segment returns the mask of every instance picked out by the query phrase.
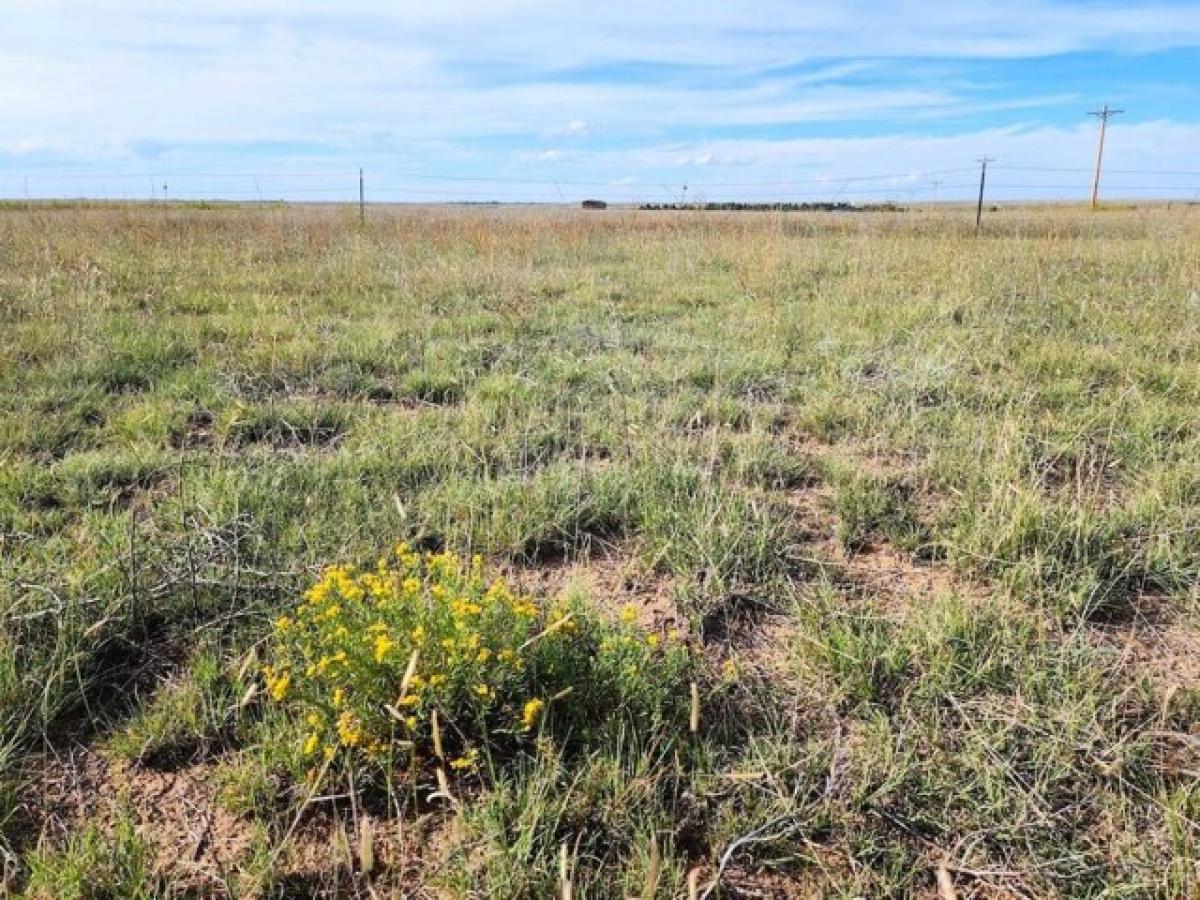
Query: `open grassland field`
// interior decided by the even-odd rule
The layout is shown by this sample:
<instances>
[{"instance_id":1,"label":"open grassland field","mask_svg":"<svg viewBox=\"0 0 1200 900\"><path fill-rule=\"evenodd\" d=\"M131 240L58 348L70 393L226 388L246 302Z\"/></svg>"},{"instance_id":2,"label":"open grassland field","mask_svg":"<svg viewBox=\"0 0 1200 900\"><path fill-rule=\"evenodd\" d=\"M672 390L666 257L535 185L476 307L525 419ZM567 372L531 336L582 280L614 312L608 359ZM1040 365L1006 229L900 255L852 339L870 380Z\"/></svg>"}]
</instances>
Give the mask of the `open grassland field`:
<instances>
[{"instance_id":1,"label":"open grassland field","mask_svg":"<svg viewBox=\"0 0 1200 900\"><path fill-rule=\"evenodd\" d=\"M350 209L130 207L0 210L0 857L8 888L37 897L288 896L611 898L857 896L1026 897L1200 896L1200 214L1183 209L998 211L973 240L969 211L815 215L372 209L364 227Z\"/></svg>"}]
</instances>

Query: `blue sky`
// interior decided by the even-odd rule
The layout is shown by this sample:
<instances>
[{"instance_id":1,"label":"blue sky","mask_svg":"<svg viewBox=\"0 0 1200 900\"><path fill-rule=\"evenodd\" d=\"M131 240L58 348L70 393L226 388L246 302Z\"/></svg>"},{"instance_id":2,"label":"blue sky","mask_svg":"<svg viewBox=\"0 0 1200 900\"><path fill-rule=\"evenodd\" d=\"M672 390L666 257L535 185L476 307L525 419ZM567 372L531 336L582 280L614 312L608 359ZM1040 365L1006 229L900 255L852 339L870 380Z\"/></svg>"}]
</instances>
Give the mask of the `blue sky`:
<instances>
[{"instance_id":1,"label":"blue sky","mask_svg":"<svg viewBox=\"0 0 1200 900\"><path fill-rule=\"evenodd\" d=\"M1106 101L1126 109L1110 126L1105 195L1192 198L1200 195L1200 2L879 2L809 3L757 0L691 3L559 0L409 0L405 2L284 0L175 2L0 0L0 195L146 197L168 185L169 196L335 200L356 197L358 166L366 168L369 197L380 200L650 200L694 199L909 200L968 197L976 184L976 157L997 157L990 181L995 198L1087 196L1097 125L1085 112Z\"/></svg>"}]
</instances>

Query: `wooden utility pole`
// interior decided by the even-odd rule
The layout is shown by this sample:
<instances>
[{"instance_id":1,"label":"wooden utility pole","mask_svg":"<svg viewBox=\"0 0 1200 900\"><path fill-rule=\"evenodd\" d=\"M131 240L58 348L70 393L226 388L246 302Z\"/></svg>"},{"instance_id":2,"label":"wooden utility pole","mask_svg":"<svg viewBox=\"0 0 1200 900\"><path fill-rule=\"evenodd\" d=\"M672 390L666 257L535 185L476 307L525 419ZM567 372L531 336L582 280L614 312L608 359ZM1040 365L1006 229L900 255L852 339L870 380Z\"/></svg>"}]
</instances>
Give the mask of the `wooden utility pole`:
<instances>
[{"instance_id":1,"label":"wooden utility pole","mask_svg":"<svg viewBox=\"0 0 1200 900\"><path fill-rule=\"evenodd\" d=\"M365 186L363 169L360 166L359 173L359 198L360 224L365 223Z\"/></svg>"},{"instance_id":2,"label":"wooden utility pole","mask_svg":"<svg viewBox=\"0 0 1200 900\"><path fill-rule=\"evenodd\" d=\"M977 160L981 165L981 172L975 226L975 235L978 236L981 225L982 210L986 177L986 171L988 163L996 160L985 156Z\"/></svg>"},{"instance_id":3,"label":"wooden utility pole","mask_svg":"<svg viewBox=\"0 0 1200 900\"><path fill-rule=\"evenodd\" d=\"M1091 199L1091 207L1094 211L1098 205L1098 193L1101 175L1102 163L1106 132L1107 122L1111 116L1123 113L1124 109L1111 109L1106 102L1102 109L1090 112L1087 114L1095 116L1099 119L1100 125L1099 140Z\"/></svg>"}]
</instances>

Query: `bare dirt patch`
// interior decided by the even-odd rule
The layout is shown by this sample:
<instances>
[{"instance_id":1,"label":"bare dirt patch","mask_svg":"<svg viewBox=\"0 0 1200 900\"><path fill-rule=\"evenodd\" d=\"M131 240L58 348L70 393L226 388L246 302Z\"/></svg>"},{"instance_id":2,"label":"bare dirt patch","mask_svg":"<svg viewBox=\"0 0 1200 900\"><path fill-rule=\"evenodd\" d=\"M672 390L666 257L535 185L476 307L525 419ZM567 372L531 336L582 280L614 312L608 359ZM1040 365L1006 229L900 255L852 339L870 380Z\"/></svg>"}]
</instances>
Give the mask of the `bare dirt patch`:
<instances>
[{"instance_id":1,"label":"bare dirt patch","mask_svg":"<svg viewBox=\"0 0 1200 900\"><path fill-rule=\"evenodd\" d=\"M1165 691L1173 691L1185 686L1200 684L1200 630L1179 611L1168 597L1156 595L1142 595L1130 601L1130 613L1121 623L1108 625L1093 624L1090 628L1091 637L1101 645L1111 648L1119 654L1118 666L1127 667L1143 674Z\"/></svg>"},{"instance_id":2,"label":"bare dirt patch","mask_svg":"<svg viewBox=\"0 0 1200 900\"><path fill-rule=\"evenodd\" d=\"M918 559L914 554L900 550L884 540L874 538L870 545L855 551L848 550L837 537L838 520L833 508L833 491L827 485L816 484L788 493L788 502L799 520L797 532L801 540L793 555L797 562L814 566L829 573L845 588L875 597L883 612L900 620L936 597L951 594L970 600L984 601L990 592L986 586L972 580L943 562Z\"/></svg>"},{"instance_id":3,"label":"bare dirt patch","mask_svg":"<svg viewBox=\"0 0 1200 900\"><path fill-rule=\"evenodd\" d=\"M901 618L937 597L952 594L971 600L984 600L988 594L986 588L967 579L945 564L916 561L911 554L900 551L886 544L876 544L866 550L848 555L843 552L839 564L853 582L874 592L882 599L884 610Z\"/></svg>"},{"instance_id":4,"label":"bare dirt patch","mask_svg":"<svg viewBox=\"0 0 1200 900\"><path fill-rule=\"evenodd\" d=\"M262 846L260 832L263 825L223 808L218 801L217 763L209 761L166 772L107 757L82 745L65 755L43 757L30 766L30 783L18 815L31 824L23 843L51 847L89 825L111 835L118 822L132 820L140 837L152 848L155 871L176 895L228 897ZM389 812L350 808L349 795L333 790L307 807L298 827L281 849L270 871L275 891L284 896L339 896L369 892L368 884L414 885L428 883L444 868L456 843L452 819L435 810L418 816L395 818ZM409 897L437 896L419 891Z\"/></svg>"},{"instance_id":5,"label":"bare dirt patch","mask_svg":"<svg viewBox=\"0 0 1200 900\"><path fill-rule=\"evenodd\" d=\"M432 812L413 817L387 817L361 810L354 812L344 805L327 804L311 812L282 854L278 887L288 896L393 896L386 890L380 895L375 888L389 886L402 888L401 897L430 898L444 896L432 885L453 859L453 850L460 846L459 830L455 816Z\"/></svg>"},{"instance_id":6,"label":"bare dirt patch","mask_svg":"<svg viewBox=\"0 0 1200 900\"><path fill-rule=\"evenodd\" d=\"M633 546L605 544L595 546L577 557L551 561L537 566L514 569L509 573L522 590L548 597L554 597L577 591L588 597L601 614L615 616L628 606L636 612L638 622L646 629L664 632L683 625L684 620L676 601L674 579L657 571L640 558Z\"/></svg>"},{"instance_id":7,"label":"bare dirt patch","mask_svg":"<svg viewBox=\"0 0 1200 900\"><path fill-rule=\"evenodd\" d=\"M211 411L201 406L190 411L185 420L170 434L170 445L176 449L185 450L204 450L213 447L215 440L215 417Z\"/></svg>"},{"instance_id":8,"label":"bare dirt patch","mask_svg":"<svg viewBox=\"0 0 1200 900\"><path fill-rule=\"evenodd\" d=\"M798 453L822 461L838 461L851 464L863 474L883 478L897 478L911 474L914 468L914 459L890 449L874 446L864 446L848 443L833 443L822 440L802 432L791 437L793 449Z\"/></svg>"},{"instance_id":9,"label":"bare dirt patch","mask_svg":"<svg viewBox=\"0 0 1200 900\"><path fill-rule=\"evenodd\" d=\"M220 892L253 846L254 830L250 822L221 808L216 802L212 763L201 763L166 772L107 759L87 747L75 747L68 754L41 758L24 805L42 825L36 841L59 841L82 826L90 825L109 832L121 817L132 817L139 834L154 848L156 869L182 888Z\"/></svg>"},{"instance_id":10,"label":"bare dirt patch","mask_svg":"<svg viewBox=\"0 0 1200 900\"><path fill-rule=\"evenodd\" d=\"M714 892L714 896L744 900L799 900L829 896L824 887L817 879L795 877L782 873L758 872L738 867L731 867L722 873L719 892ZM712 879L712 872L706 870L701 873L699 883L702 897Z\"/></svg>"}]
</instances>

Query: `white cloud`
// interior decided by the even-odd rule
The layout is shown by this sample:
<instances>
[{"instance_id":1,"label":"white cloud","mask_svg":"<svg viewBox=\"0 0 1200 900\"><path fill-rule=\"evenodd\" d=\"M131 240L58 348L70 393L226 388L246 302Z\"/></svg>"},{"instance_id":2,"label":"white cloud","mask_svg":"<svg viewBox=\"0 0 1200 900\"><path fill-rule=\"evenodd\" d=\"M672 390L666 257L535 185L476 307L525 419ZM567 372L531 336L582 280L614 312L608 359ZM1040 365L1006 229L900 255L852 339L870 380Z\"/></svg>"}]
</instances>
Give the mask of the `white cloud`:
<instances>
[{"instance_id":1,"label":"white cloud","mask_svg":"<svg viewBox=\"0 0 1200 900\"><path fill-rule=\"evenodd\" d=\"M1088 50L1116 54L1200 45L1200 2L1113 3L973 0L935 6L910 0L819 3L782 0L698 4L556 0L343 0L334 8L322 0L180 0L167 4L133 0L8 0L0 38L0 152L16 158L9 170L37 162L74 167L105 159L125 165L236 166L252 145L270 141L276 168L349 161L416 171L436 167L504 171L550 163L607 183L613 174L697 168L732 181L755 169L774 179L794 168L831 176L860 168L907 172L960 164L999 143L1034 158L1077 160L1092 138L1089 130L1028 127L1009 133L955 124L969 115L1043 114L1083 104L1073 92L1048 84L1013 94L948 76L964 60L1009 60ZM1184 159L1188 125L1149 122L1138 139L1129 124L1113 130L1118 155L1120 140L1141 140L1156 169ZM893 137L782 137L804 131L810 134L897 132ZM934 59L941 75L921 77L907 61ZM944 138L911 136L935 125Z\"/></svg>"},{"instance_id":2,"label":"white cloud","mask_svg":"<svg viewBox=\"0 0 1200 900\"><path fill-rule=\"evenodd\" d=\"M709 149L702 152L691 154L683 154L676 157L674 161L675 166L708 167L725 167L744 166L752 164L753 160L747 156L728 153L715 153Z\"/></svg>"},{"instance_id":3,"label":"white cloud","mask_svg":"<svg viewBox=\"0 0 1200 900\"><path fill-rule=\"evenodd\" d=\"M986 154L996 160L989 170L990 195L998 198L1085 197L1090 187L1096 137L1094 125L1085 123L1073 128L1045 127L992 129L937 137L906 134L872 138L738 139L707 141L693 146L665 145L596 156L588 162L600 169L621 169L656 173L681 166L695 168L690 194L713 199L756 197L784 199L889 196L898 199L928 196L936 189L941 198L972 196L978 183L978 158ZM1153 195L1184 198L1200 190L1200 167L1195 163L1194 148L1200 145L1200 124L1183 124L1164 121L1110 126L1106 148L1105 192L1110 196ZM654 184L645 179L623 185L635 196L635 186L655 190ZM1190 177L1149 174L1154 170L1192 173ZM1145 161L1152 152L1155 165L1150 170ZM740 166L720 171L735 159Z\"/></svg>"},{"instance_id":4,"label":"white cloud","mask_svg":"<svg viewBox=\"0 0 1200 900\"><path fill-rule=\"evenodd\" d=\"M973 0L936 10L914 2L802 3L768 0L747 4L705 4L681 10L672 4L585 4L576 0L520 0L395 4L349 0L332 13L327 3L213 0L152 4L130 0L100 0L85 5L58 0L24 1L9 11L0 43L0 133L11 135L60 129L116 140L149 137L171 140L319 139L346 123L396 124L415 136L526 132L580 137L590 130L583 116L637 128L657 122L731 125L837 119L884 110L919 109L934 113L959 109L962 99L942 87L851 88L837 82L877 66L880 57L1013 57L1083 50L1200 45L1200 5L1144 4L1134 8L1018 0L1002 5ZM756 77L749 86L722 86L720 78L689 83L568 83L547 79L566 68L638 63L718 66L713 75L760 71L835 54L846 61L787 76Z\"/></svg>"},{"instance_id":5,"label":"white cloud","mask_svg":"<svg viewBox=\"0 0 1200 900\"><path fill-rule=\"evenodd\" d=\"M552 148L535 151L526 151L520 154L521 158L528 161L549 163L550 162L558 162L574 158L578 158L578 153L570 152L557 148Z\"/></svg>"},{"instance_id":6,"label":"white cloud","mask_svg":"<svg viewBox=\"0 0 1200 900\"><path fill-rule=\"evenodd\" d=\"M582 119L574 119L564 124L551 128L546 132L547 136L554 137L561 137L578 138L587 136L591 130L588 123Z\"/></svg>"}]
</instances>

